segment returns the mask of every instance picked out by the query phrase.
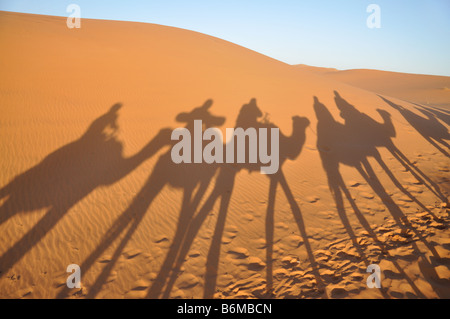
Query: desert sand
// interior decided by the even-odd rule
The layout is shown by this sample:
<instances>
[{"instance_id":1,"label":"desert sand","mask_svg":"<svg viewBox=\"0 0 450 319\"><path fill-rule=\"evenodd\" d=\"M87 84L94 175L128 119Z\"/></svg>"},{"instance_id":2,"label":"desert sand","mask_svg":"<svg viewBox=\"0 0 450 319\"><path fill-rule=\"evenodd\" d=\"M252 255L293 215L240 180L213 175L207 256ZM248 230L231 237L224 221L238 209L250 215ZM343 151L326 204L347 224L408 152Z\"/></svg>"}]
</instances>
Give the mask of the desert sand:
<instances>
[{"instance_id":1,"label":"desert sand","mask_svg":"<svg viewBox=\"0 0 450 319\"><path fill-rule=\"evenodd\" d=\"M152 24L82 19L81 29L67 29L65 18L0 12L0 109L0 298L450 298L449 173L449 132L450 78L363 70L335 71L288 65L232 43L192 31ZM266 176L248 167L200 164L174 164L170 157L172 129L191 126L194 118L223 129L235 127L242 105L251 105L263 114L257 121L278 126L283 136L280 148L280 173ZM81 289L66 288L66 267L72 263L81 266ZM377 263L381 270L381 289L366 287L368 265Z\"/></svg>"}]
</instances>

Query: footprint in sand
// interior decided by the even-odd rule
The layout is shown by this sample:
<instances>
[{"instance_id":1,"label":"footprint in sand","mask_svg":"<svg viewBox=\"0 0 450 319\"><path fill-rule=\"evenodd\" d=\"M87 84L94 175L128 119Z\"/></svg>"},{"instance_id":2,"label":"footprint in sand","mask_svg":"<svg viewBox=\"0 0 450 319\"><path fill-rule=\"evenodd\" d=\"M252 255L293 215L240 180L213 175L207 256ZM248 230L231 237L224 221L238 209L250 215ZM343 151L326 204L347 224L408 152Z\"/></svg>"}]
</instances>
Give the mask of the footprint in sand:
<instances>
[{"instance_id":1,"label":"footprint in sand","mask_svg":"<svg viewBox=\"0 0 450 319\"><path fill-rule=\"evenodd\" d=\"M223 235L223 236L227 237L231 239L233 239L237 237L237 233L235 232L227 232L225 231Z\"/></svg>"},{"instance_id":2,"label":"footprint in sand","mask_svg":"<svg viewBox=\"0 0 450 319\"><path fill-rule=\"evenodd\" d=\"M238 230L236 226L230 225L225 228L222 240L222 244L228 244L236 237L237 237Z\"/></svg>"},{"instance_id":3,"label":"footprint in sand","mask_svg":"<svg viewBox=\"0 0 450 319\"><path fill-rule=\"evenodd\" d=\"M449 172L450 170L449 171L450 166L448 162L441 162L437 163L438 170L441 171L445 172Z\"/></svg>"},{"instance_id":4,"label":"footprint in sand","mask_svg":"<svg viewBox=\"0 0 450 319\"><path fill-rule=\"evenodd\" d=\"M200 281L198 277L192 274L183 274L178 278L177 283L177 287L180 289L187 289L195 287Z\"/></svg>"},{"instance_id":5,"label":"footprint in sand","mask_svg":"<svg viewBox=\"0 0 450 319\"><path fill-rule=\"evenodd\" d=\"M309 196L305 198L306 201L310 203L315 203L321 199L317 196Z\"/></svg>"},{"instance_id":6,"label":"footprint in sand","mask_svg":"<svg viewBox=\"0 0 450 319\"><path fill-rule=\"evenodd\" d=\"M285 236L282 240L282 243L287 245L292 248L297 248L301 245L303 244L303 238L297 235L291 235L286 237Z\"/></svg>"},{"instance_id":7,"label":"footprint in sand","mask_svg":"<svg viewBox=\"0 0 450 319\"><path fill-rule=\"evenodd\" d=\"M225 229L225 232L234 233L238 233L238 228L236 226L232 225L227 225Z\"/></svg>"},{"instance_id":8,"label":"footprint in sand","mask_svg":"<svg viewBox=\"0 0 450 319\"><path fill-rule=\"evenodd\" d=\"M106 283L109 283L115 281L117 279L118 275L117 271L113 270L109 273L107 280L106 279Z\"/></svg>"},{"instance_id":9,"label":"footprint in sand","mask_svg":"<svg viewBox=\"0 0 450 319\"><path fill-rule=\"evenodd\" d=\"M285 269L281 268L280 269L276 269L273 273L273 277L278 280L280 280L284 278L289 276L289 271Z\"/></svg>"},{"instance_id":10,"label":"footprint in sand","mask_svg":"<svg viewBox=\"0 0 450 319\"><path fill-rule=\"evenodd\" d=\"M18 292L19 298L30 298L32 296L32 292L33 292L32 288L25 288L23 289L22 289Z\"/></svg>"},{"instance_id":11,"label":"footprint in sand","mask_svg":"<svg viewBox=\"0 0 450 319\"><path fill-rule=\"evenodd\" d=\"M175 299L185 299L186 297L185 298L185 294L182 290L178 289L175 289L177 290L173 290L170 294L170 298Z\"/></svg>"},{"instance_id":12,"label":"footprint in sand","mask_svg":"<svg viewBox=\"0 0 450 319\"><path fill-rule=\"evenodd\" d=\"M247 214L243 214L242 217L243 221L248 222L250 222L254 220L254 216L250 214L246 213Z\"/></svg>"},{"instance_id":13,"label":"footprint in sand","mask_svg":"<svg viewBox=\"0 0 450 319\"><path fill-rule=\"evenodd\" d=\"M267 245L265 240L261 238L259 239L257 239L253 241L253 247L255 247L257 249L265 249Z\"/></svg>"},{"instance_id":14,"label":"footprint in sand","mask_svg":"<svg viewBox=\"0 0 450 319\"><path fill-rule=\"evenodd\" d=\"M410 198L405 196L404 196L400 197L396 200L403 202L409 202L407 203L412 202L414 201Z\"/></svg>"},{"instance_id":15,"label":"footprint in sand","mask_svg":"<svg viewBox=\"0 0 450 319\"><path fill-rule=\"evenodd\" d=\"M248 257L247 261L248 269L251 270L257 271L263 269L266 265L260 258L256 257Z\"/></svg>"},{"instance_id":16,"label":"footprint in sand","mask_svg":"<svg viewBox=\"0 0 450 319\"><path fill-rule=\"evenodd\" d=\"M133 286L134 287L123 296L127 299L141 299L146 297L148 288L150 286L150 282L146 280L142 279L138 279L133 285Z\"/></svg>"},{"instance_id":17,"label":"footprint in sand","mask_svg":"<svg viewBox=\"0 0 450 319\"><path fill-rule=\"evenodd\" d=\"M334 212L332 211L319 211L317 214L318 217L324 219L332 219L334 216Z\"/></svg>"},{"instance_id":18,"label":"footprint in sand","mask_svg":"<svg viewBox=\"0 0 450 319\"><path fill-rule=\"evenodd\" d=\"M230 244L232 242L233 238L226 237L225 234L222 239L221 243L224 245Z\"/></svg>"},{"instance_id":19,"label":"footprint in sand","mask_svg":"<svg viewBox=\"0 0 450 319\"><path fill-rule=\"evenodd\" d=\"M291 268L296 266L299 265L299 260L295 257L289 256L287 256L283 258L282 257L281 262L284 268Z\"/></svg>"},{"instance_id":20,"label":"footprint in sand","mask_svg":"<svg viewBox=\"0 0 450 319\"><path fill-rule=\"evenodd\" d=\"M348 182L348 186L351 187L357 187L361 185L361 183L357 181L352 180Z\"/></svg>"},{"instance_id":21,"label":"footprint in sand","mask_svg":"<svg viewBox=\"0 0 450 319\"><path fill-rule=\"evenodd\" d=\"M331 289L330 294L332 298L344 298L348 296L348 294L347 290L343 287L336 287Z\"/></svg>"},{"instance_id":22,"label":"footprint in sand","mask_svg":"<svg viewBox=\"0 0 450 319\"><path fill-rule=\"evenodd\" d=\"M150 282L147 282L149 281L142 279L138 279L134 284L132 289L130 290L137 291L142 291L148 289L149 285L150 287Z\"/></svg>"},{"instance_id":23,"label":"footprint in sand","mask_svg":"<svg viewBox=\"0 0 450 319\"><path fill-rule=\"evenodd\" d=\"M199 238L204 239L211 239L213 235L213 230L211 229L206 229L202 231L201 231L199 235Z\"/></svg>"},{"instance_id":24,"label":"footprint in sand","mask_svg":"<svg viewBox=\"0 0 450 319\"><path fill-rule=\"evenodd\" d=\"M281 230L288 230L289 228L290 227L286 224L282 222L279 222L275 224L274 227Z\"/></svg>"},{"instance_id":25,"label":"footprint in sand","mask_svg":"<svg viewBox=\"0 0 450 319\"><path fill-rule=\"evenodd\" d=\"M405 181L405 182L410 184L414 184L416 185L423 184L415 178L414 177L410 177L403 180Z\"/></svg>"},{"instance_id":26,"label":"footprint in sand","mask_svg":"<svg viewBox=\"0 0 450 319\"><path fill-rule=\"evenodd\" d=\"M157 277L157 273L153 272L149 272L145 274L144 275L144 279L150 282L153 282Z\"/></svg>"},{"instance_id":27,"label":"footprint in sand","mask_svg":"<svg viewBox=\"0 0 450 319\"><path fill-rule=\"evenodd\" d=\"M201 255L200 251L196 250L193 250L187 255L191 258L196 258L200 256L201 256Z\"/></svg>"},{"instance_id":28,"label":"footprint in sand","mask_svg":"<svg viewBox=\"0 0 450 319\"><path fill-rule=\"evenodd\" d=\"M238 248L233 248L229 250L228 249L228 253L236 257L234 258L245 258L249 257L249 253L247 249L242 247L236 247Z\"/></svg>"},{"instance_id":29,"label":"footprint in sand","mask_svg":"<svg viewBox=\"0 0 450 319\"><path fill-rule=\"evenodd\" d=\"M367 199L373 199L374 197L375 196L371 193L367 192L362 192L361 191L360 196Z\"/></svg>"},{"instance_id":30,"label":"footprint in sand","mask_svg":"<svg viewBox=\"0 0 450 319\"><path fill-rule=\"evenodd\" d=\"M409 192L414 193L423 193L423 189L419 188L421 187L415 186L407 186L406 188Z\"/></svg>"},{"instance_id":31,"label":"footprint in sand","mask_svg":"<svg viewBox=\"0 0 450 319\"><path fill-rule=\"evenodd\" d=\"M163 235L156 237L156 239L154 241L155 243L160 245L160 247L167 248L170 246L170 242L169 238Z\"/></svg>"},{"instance_id":32,"label":"footprint in sand","mask_svg":"<svg viewBox=\"0 0 450 319\"><path fill-rule=\"evenodd\" d=\"M112 257L110 256L105 256L101 258L97 261L100 263L108 263L112 261Z\"/></svg>"},{"instance_id":33,"label":"footprint in sand","mask_svg":"<svg viewBox=\"0 0 450 319\"><path fill-rule=\"evenodd\" d=\"M349 276L352 280L353 281L361 281L363 280L365 275L364 275L359 272L354 272L349 275Z\"/></svg>"},{"instance_id":34,"label":"footprint in sand","mask_svg":"<svg viewBox=\"0 0 450 319\"><path fill-rule=\"evenodd\" d=\"M128 259L132 259L138 256L142 253L142 251L135 249L131 249L126 251L122 254Z\"/></svg>"},{"instance_id":35,"label":"footprint in sand","mask_svg":"<svg viewBox=\"0 0 450 319\"><path fill-rule=\"evenodd\" d=\"M239 292L239 290L246 290L265 284L265 279L259 274L254 274L250 276L239 280L234 283L230 284L227 288L228 291L231 291L235 293Z\"/></svg>"}]
</instances>

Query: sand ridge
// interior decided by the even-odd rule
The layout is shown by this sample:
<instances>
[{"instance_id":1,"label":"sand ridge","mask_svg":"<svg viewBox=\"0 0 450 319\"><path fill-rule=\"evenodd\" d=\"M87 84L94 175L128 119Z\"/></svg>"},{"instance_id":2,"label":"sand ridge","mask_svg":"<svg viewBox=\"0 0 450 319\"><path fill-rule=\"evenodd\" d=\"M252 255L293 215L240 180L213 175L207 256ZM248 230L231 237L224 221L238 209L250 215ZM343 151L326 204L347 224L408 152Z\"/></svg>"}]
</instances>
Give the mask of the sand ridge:
<instances>
[{"instance_id":1,"label":"sand ridge","mask_svg":"<svg viewBox=\"0 0 450 319\"><path fill-rule=\"evenodd\" d=\"M445 76L413 74L375 70L362 69L346 70L340 70L329 68L313 67L305 65L296 65L296 67L304 71L320 75L327 78L342 82L380 94L391 96L413 103L420 107L425 107L435 112L442 113L448 117L448 111L450 107L450 78ZM447 124L449 123L447 118Z\"/></svg>"}]
</instances>

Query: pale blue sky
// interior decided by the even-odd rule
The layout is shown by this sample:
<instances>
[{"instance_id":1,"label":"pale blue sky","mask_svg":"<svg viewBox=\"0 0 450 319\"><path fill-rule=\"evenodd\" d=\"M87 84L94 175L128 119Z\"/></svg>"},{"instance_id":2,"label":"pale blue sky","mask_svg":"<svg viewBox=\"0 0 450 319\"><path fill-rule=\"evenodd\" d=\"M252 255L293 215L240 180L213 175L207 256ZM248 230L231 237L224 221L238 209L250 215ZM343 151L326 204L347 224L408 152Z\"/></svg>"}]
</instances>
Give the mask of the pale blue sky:
<instances>
[{"instance_id":1,"label":"pale blue sky","mask_svg":"<svg viewBox=\"0 0 450 319\"><path fill-rule=\"evenodd\" d=\"M0 0L0 10L63 16L67 16L66 9L68 4L74 3L80 5L82 18L90 18L147 22L178 27L205 33L230 41L290 64L304 64L342 69L365 68L415 73L443 75L450 76L450 0L308 0L279 0L275 1L261 0L223 0L219 1L143 0L113 1L74 0ZM370 29L365 25L369 14L365 10L370 3L378 4L381 8L381 29Z\"/></svg>"}]
</instances>

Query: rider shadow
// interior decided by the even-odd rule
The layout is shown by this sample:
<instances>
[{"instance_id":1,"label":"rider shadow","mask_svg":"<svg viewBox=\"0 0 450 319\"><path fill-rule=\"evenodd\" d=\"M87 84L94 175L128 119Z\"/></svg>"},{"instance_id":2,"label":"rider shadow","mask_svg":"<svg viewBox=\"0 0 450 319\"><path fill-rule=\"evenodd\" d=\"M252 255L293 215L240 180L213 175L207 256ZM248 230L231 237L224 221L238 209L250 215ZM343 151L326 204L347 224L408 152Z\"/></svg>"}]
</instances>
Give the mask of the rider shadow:
<instances>
[{"instance_id":1,"label":"rider shadow","mask_svg":"<svg viewBox=\"0 0 450 319\"><path fill-rule=\"evenodd\" d=\"M445 110L435 107L428 107L415 103L411 103L417 106L416 109L420 111L424 110L430 113L438 119L439 119L445 123L445 124L450 125L450 111Z\"/></svg>"},{"instance_id":2,"label":"rider shadow","mask_svg":"<svg viewBox=\"0 0 450 319\"><path fill-rule=\"evenodd\" d=\"M196 236L216 202L220 199L219 210L216 224L207 257L206 264L204 298L214 298L219 263L221 244L227 214L236 176L242 169L251 172L260 170L261 163L253 164L235 163L233 164L221 164L215 183L214 188L205 202L188 226L181 245L177 246L173 245L166 259L171 261L164 263L153 285L150 289L147 296L151 298L168 298L184 261ZM277 173L269 176L271 180L271 185L269 195L269 203L266 220L267 256L267 268L268 288L272 284L272 258L274 201L277 183L281 184L292 207L297 222L301 224L301 231L308 242L299 208L295 201L282 173ZM293 120L293 132L291 137L280 134L280 168L287 158L294 159L299 155L305 139L305 130L309 123L308 119L295 116ZM235 127L244 129L251 128L277 128L272 124L257 120L263 115L256 104L256 100L252 99L249 103L242 107L236 121ZM249 157L249 149L246 149L246 156ZM268 148L272 147L270 140ZM312 252L309 248L312 257Z\"/></svg>"},{"instance_id":3,"label":"rider shadow","mask_svg":"<svg viewBox=\"0 0 450 319\"><path fill-rule=\"evenodd\" d=\"M118 111L123 105L119 103L112 106L109 111L93 121L85 133L77 140L66 145L50 154L34 167L17 176L7 185L0 189L0 198L7 198L0 208L0 226L16 214L29 213L41 209L46 209L46 213L34 226L0 257L0 267L1 273L6 273L13 266L57 224L72 207L98 187L112 185L128 174L143 162L155 154L159 149L165 145L165 138L162 134L150 142L139 152L128 158L124 157L122 143L116 138Z\"/></svg>"},{"instance_id":4,"label":"rider shadow","mask_svg":"<svg viewBox=\"0 0 450 319\"><path fill-rule=\"evenodd\" d=\"M421 208L426 211L435 218L431 211L427 208L410 193L395 177L382 158L377 148L382 147L388 150L399 163L415 178L437 197L441 200L447 202L447 198L442 193L438 185L433 181L415 165L402 153L391 139L397 135L390 115L386 110L377 109L377 111L383 119L383 123L377 122L364 113L360 112L352 105L345 100L335 90L335 101L341 116L345 121L345 129L349 130L347 138L347 145L354 144L368 156L373 157L398 189L402 192ZM367 172L374 175L369 164L363 159L362 163Z\"/></svg>"},{"instance_id":5,"label":"rider shadow","mask_svg":"<svg viewBox=\"0 0 450 319\"><path fill-rule=\"evenodd\" d=\"M168 298L180 271L182 265L198 232L219 198L221 199L219 212L215 231L212 238L211 245L207 259L205 281L205 295L210 295L208 280L211 269L218 259L220 252L220 243L230 200L234 185L235 176L238 171L237 166L225 164L221 164L216 178L213 190L195 216L194 215L196 208L191 209L192 218L185 221L183 229L177 229L174 241L153 284L148 292L147 297L152 298ZM257 124L256 118L262 115L255 105L251 105L242 107L235 126L244 128L253 127Z\"/></svg>"},{"instance_id":6,"label":"rider shadow","mask_svg":"<svg viewBox=\"0 0 450 319\"><path fill-rule=\"evenodd\" d=\"M425 118L415 113L410 110L399 105L381 96L379 97L390 106L400 112L401 114L410 125L415 128L418 133L428 142L443 154L448 157L450 157L449 151L450 145L445 141L450 140L450 134L445 126L437 119L435 114L429 109L422 108L418 109L425 117ZM438 116L444 116L445 114L439 111ZM448 122L448 114L446 118Z\"/></svg>"},{"instance_id":7,"label":"rider shadow","mask_svg":"<svg viewBox=\"0 0 450 319\"><path fill-rule=\"evenodd\" d=\"M384 147L390 151L404 166L411 162L400 152L391 139L395 134L395 130L389 115L386 111L378 110L384 122L380 124L365 114L360 112L335 92L335 101L341 116L345 120L345 124L337 123L325 106L316 100L314 106L318 120L318 144L323 166L328 178L330 189L335 201L340 216L348 233L357 249L361 251L346 216L342 198L342 192L346 196L360 222L375 241L379 242L374 233L354 202L345 184L339 169L340 164L356 168L359 173L378 196L404 234L408 230L413 232L419 240L423 242L435 258L440 258L434 247L427 242L408 220L400 208L392 199L386 191L368 160L371 157L375 159L398 189L431 215L433 214L408 191L399 182L382 159L377 147ZM419 297L425 297L411 279L406 275L401 267L393 260L395 265L398 270L408 282ZM414 243L416 254L423 255ZM382 243L383 253L390 255ZM410 167L409 172L415 176L411 171L414 167Z\"/></svg>"},{"instance_id":8,"label":"rider shadow","mask_svg":"<svg viewBox=\"0 0 450 319\"><path fill-rule=\"evenodd\" d=\"M171 150L161 155L144 185L128 207L116 220L106 233L98 246L86 259L81 266L83 273L87 272L94 263L119 236L126 230L125 234L116 247L111 259L103 269L89 290L87 297L94 298L106 282L113 268L127 244L137 229L153 201L166 185L183 190L183 197L176 232L172 246L180 242L180 237L193 214L217 169L216 165L198 164L176 164L171 160ZM194 120L202 120L204 128L223 125L226 118L212 115L209 111L213 101L208 99L202 106L195 108L191 111L178 114L176 118L178 122L185 123L188 130L194 133ZM59 293L58 298L65 297L69 291L66 287ZM165 138L168 145L174 145L169 133ZM193 140L194 136L192 136L191 145L194 145Z\"/></svg>"},{"instance_id":9,"label":"rider shadow","mask_svg":"<svg viewBox=\"0 0 450 319\"><path fill-rule=\"evenodd\" d=\"M346 185L339 168L340 164L343 164L360 169L361 163L370 152L365 146L356 144L355 138L350 133L344 125L336 121L325 105L319 102L318 98L314 96L314 108L317 119L317 146L327 178L329 188L335 202L338 214L355 247L359 248L356 236L346 214L343 195L350 204L356 216L361 224L373 239L378 242L377 237L357 205ZM362 254L361 249L358 253Z\"/></svg>"}]
</instances>

